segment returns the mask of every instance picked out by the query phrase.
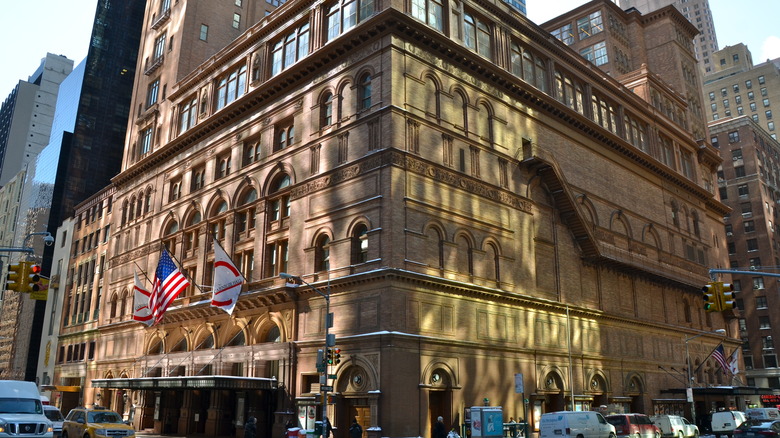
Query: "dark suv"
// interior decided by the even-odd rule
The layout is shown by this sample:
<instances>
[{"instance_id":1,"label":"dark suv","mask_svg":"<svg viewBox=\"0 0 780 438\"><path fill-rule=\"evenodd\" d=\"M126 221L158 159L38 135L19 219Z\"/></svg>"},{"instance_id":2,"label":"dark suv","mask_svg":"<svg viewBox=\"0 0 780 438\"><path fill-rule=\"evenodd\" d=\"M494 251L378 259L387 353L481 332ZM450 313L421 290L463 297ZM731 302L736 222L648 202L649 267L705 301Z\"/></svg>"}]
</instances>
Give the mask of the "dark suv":
<instances>
[{"instance_id":1,"label":"dark suv","mask_svg":"<svg viewBox=\"0 0 780 438\"><path fill-rule=\"evenodd\" d=\"M661 431L651 420L647 415L641 414L630 413L628 414L618 414L606 416L606 420L615 427L617 437L622 438L659 438L661 435Z\"/></svg>"}]
</instances>

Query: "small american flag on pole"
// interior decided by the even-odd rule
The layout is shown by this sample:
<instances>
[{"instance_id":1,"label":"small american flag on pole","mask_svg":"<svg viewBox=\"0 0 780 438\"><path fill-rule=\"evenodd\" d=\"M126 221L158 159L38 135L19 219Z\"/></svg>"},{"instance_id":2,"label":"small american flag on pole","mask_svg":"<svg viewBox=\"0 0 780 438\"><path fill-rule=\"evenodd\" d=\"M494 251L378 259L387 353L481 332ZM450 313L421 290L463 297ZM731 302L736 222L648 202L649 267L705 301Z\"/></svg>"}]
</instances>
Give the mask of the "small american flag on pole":
<instances>
[{"instance_id":1,"label":"small american flag on pole","mask_svg":"<svg viewBox=\"0 0 780 438\"><path fill-rule=\"evenodd\" d=\"M727 362L725 355L724 348L722 344L721 344L713 351L712 355L719 364L723 370L726 375L730 375L730 368Z\"/></svg>"},{"instance_id":2,"label":"small american flag on pole","mask_svg":"<svg viewBox=\"0 0 780 438\"><path fill-rule=\"evenodd\" d=\"M152 291L149 302L149 307L151 307L155 324L161 322L165 312L170 304L176 299L180 293L191 284L176 266L165 248L163 248L155 274Z\"/></svg>"}]
</instances>

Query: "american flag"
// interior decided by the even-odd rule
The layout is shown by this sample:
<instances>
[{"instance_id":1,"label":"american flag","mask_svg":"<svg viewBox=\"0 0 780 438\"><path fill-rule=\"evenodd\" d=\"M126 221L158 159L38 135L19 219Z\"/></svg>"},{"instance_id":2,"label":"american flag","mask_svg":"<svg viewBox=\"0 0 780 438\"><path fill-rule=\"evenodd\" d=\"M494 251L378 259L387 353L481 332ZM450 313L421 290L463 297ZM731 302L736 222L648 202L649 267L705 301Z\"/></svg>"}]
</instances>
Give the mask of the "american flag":
<instances>
[{"instance_id":1,"label":"american flag","mask_svg":"<svg viewBox=\"0 0 780 438\"><path fill-rule=\"evenodd\" d=\"M149 306L150 294L143 286L143 285L138 277L137 272L134 272L134 304L133 319L148 326L154 322L152 313Z\"/></svg>"},{"instance_id":2,"label":"american flag","mask_svg":"<svg viewBox=\"0 0 780 438\"><path fill-rule=\"evenodd\" d=\"M161 322L165 312L170 304L174 301L179 294L191 284L176 266L165 248L163 248L155 274L152 291L149 302L149 307L151 307L155 324Z\"/></svg>"},{"instance_id":3,"label":"american flag","mask_svg":"<svg viewBox=\"0 0 780 438\"><path fill-rule=\"evenodd\" d=\"M712 355L719 364L723 370L726 375L730 375L730 368L727 362L725 355L724 348L722 344L715 348Z\"/></svg>"}]
</instances>

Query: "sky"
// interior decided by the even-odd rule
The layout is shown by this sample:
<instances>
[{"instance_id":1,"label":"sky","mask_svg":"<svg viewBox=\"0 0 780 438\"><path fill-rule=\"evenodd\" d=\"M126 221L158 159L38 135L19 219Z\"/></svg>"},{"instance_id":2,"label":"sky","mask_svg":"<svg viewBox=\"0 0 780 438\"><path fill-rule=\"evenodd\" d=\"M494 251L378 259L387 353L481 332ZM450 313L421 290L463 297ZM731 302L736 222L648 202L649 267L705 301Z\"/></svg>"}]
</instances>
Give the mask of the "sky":
<instances>
[{"instance_id":1,"label":"sky","mask_svg":"<svg viewBox=\"0 0 780 438\"><path fill-rule=\"evenodd\" d=\"M38 0L32 1L0 0L0 41L5 41L0 48L0 58L5 66L0 70L0 101L4 100L19 80L26 80L37 68L47 52L64 55L73 60L75 66L86 57L97 0ZM742 42L751 50L755 64L780 57L780 26L777 21L780 11L780 0L709 0L714 18L719 47L722 48ZM537 23L541 23L587 2L586 0L526 0L529 18Z\"/></svg>"}]
</instances>

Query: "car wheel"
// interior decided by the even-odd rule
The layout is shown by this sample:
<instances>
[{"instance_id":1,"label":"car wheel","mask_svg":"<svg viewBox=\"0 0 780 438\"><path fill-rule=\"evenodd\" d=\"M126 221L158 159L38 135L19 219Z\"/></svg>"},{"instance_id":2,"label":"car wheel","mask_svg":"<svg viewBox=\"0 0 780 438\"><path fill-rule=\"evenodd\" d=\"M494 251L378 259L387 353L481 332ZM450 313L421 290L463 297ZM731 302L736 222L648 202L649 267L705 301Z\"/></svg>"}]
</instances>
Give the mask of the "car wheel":
<instances>
[{"instance_id":1,"label":"car wheel","mask_svg":"<svg viewBox=\"0 0 780 438\"><path fill-rule=\"evenodd\" d=\"M695 430L693 434L693 438L699 438L699 431L697 430Z\"/></svg>"},{"instance_id":2,"label":"car wheel","mask_svg":"<svg viewBox=\"0 0 780 438\"><path fill-rule=\"evenodd\" d=\"M89 434L90 433L85 433L83 437L84 438L91 438Z\"/></svg>"},{"instance_id":3,"label":"car wheel","mask_svg":"<svg viewBox=\"0 0 780 438\"><path fill-rule=\"evenodd\" d=\"M614 433L610 432L608 438L616 438L616 435Z\"/></svg>"},{"instance_id":4,"label":"car wheel","mask_svg":"<svg viewBox=\"0 0 780 438\"><path fill-rule=\"evenodd\" d=\"M679 431L678 434L678 438L686 438L684 437L684 433L683 431Z\"/></svg>"}]
</instances>

